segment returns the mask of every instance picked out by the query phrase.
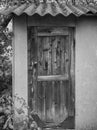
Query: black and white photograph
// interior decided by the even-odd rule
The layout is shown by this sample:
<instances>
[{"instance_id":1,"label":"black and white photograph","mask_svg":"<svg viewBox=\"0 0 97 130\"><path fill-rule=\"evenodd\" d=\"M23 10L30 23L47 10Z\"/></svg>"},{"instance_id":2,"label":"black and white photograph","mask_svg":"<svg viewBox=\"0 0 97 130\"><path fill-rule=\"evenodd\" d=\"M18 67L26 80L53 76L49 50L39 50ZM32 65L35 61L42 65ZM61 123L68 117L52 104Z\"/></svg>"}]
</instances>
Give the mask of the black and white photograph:
<instances>
[{"instance_id":1,"label":"black and white photograph","mask_svg":"<svg viewBox=\"0 0 97 130\"><path fill-rule=\"evenodd\" d=\"M0 130L97 130L97 0L0 0Z\"/></svg>"}]
</instances>

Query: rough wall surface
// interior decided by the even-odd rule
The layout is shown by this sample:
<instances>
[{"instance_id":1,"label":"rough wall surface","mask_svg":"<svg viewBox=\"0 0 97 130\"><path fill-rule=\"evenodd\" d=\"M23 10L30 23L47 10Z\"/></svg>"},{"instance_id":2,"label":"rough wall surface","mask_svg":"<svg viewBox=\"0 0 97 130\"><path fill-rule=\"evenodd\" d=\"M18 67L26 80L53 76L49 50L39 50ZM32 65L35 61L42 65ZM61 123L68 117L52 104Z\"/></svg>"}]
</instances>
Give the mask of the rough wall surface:
<instances>
[{"instance_id":1,"label":"rough wall surface","mask_svg":"<svg viewBox=\"0 0 97 130\"><path fill-rule=\"evenodd\" d=\"M15 17L14 20L14 36L13 51L13 60L14 58L13 65L13 90L14 95L17 94L18 94L19 98L23 97L25 100L27 104L28 96L28 87L27 89L28 80L27 73L28 75L27 62L27 32L26 21L26 17L22 16L20 17ZM16 107L20 107L21 106L17 106L21 104L16 104L15 103Z\"/></svg>"},{"instance_id":2,"label":"rough wall surface","mask_svg":"<svg viewBox=\"0 0 97 130\"><path fill-rule=\"evenodd\" d=\"M86 17L85 18L81 17L83 18L78 18L76 30L76 64L75 62L76 73L75 94L76 92L75 98L76 96L76 104L75 108L76 114L76 129L79 130L96 130L97 128L97 18L91 17L90 18Z\"/></svg>"},{"instance_id":3,"label":"rough wall surface","mask_svg":"<svg viewBox=\"0 0 97 130\"><path fill-rule=\"evenodd\" d=\"M76 36L76 45L75 70L75 96L76 100L75 107L76 114L75 118L76 122L76 130L96 130L97 128L97 18L91 17L92 18L85 17L87 18L80 17L82 18L78 18L75 36ZM14 32L15 36L14 47L15 51L14 52L14 65L13 70L14 68L13 77L14 93L18 93L20 97L23 97L27 102L28 96L27 90L28 92L27 85L28 84L27 75L27 33L25 20L21 17L17 18L16 16L16 20L14 23Z\"/></svg>"}]
</instances>

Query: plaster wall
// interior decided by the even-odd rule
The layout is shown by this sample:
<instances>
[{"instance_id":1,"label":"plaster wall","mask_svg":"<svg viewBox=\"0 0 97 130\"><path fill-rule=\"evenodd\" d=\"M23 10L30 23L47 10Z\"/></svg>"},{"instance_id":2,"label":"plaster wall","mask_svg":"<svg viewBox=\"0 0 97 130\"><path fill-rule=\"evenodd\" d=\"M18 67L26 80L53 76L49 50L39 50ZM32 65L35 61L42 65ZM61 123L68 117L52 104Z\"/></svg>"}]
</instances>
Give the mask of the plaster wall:
<instances>
[{"instance_id":1,"label":"plaster wall","mask_svg":"<svg viewBox=\"0 0 97 130\"><path fill-rule=\"evenodd\" d=\"M78 130L96 130L97 128L97 18L91 17L81 17L77 19L75 37L76 48L75 49L75 100L76 98L75 105L75 129ZM14 50L14 54L13 71L13 89L15 95L16 93L21 97L23 97L26 101L27 103L28 99L28 75L27 69L28 71L27 64L27 36L26 17L25 17L19 16L21 17L15 17L14 22L14 47L13 45ZM30 26L29 22L28 25Z\"/></svg>"},{"instance_id":2,"label":"plaster wall","mask_svg":"<svg viewBox=\"0 0 97 130\"><path fill-rule=\"evenodd\" d=\"M14 26L13 24L14 30L14 35L13 50L13 92L15 96L17 94L19 98L24 98L27 104L28 100L28 78L27 73L28 75L27 62L27 36L26 17L24 16L19 17L15 16L14 19ZM15 102L15 106L18 107L22 106L20 105L22 104L18 101L19 102Z\"/></svg>"},{"instance_id":3,"label":"plaster wall","mask_svg":"<svg viewBox=\"0 0 97 130\"><path fill-rule=\"evenodd\" d=\"M75 76L75 95L76 101L75 105L76 117L75 116L76 124L76 129L79 130L96 130L97 128L97 18L91 17L80 17L82 18L78 18L77 22L76 33L76 55L75 60L76 58L75 65L75 71L76 69Z\"/></svg>"}]
</instances>

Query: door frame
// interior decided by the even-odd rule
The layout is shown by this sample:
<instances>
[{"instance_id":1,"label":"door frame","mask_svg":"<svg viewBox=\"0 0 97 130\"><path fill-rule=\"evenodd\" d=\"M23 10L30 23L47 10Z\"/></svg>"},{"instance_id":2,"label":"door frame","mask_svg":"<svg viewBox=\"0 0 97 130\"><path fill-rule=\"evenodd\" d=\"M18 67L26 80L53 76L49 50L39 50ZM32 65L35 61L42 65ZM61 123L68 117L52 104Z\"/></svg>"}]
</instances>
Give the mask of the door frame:
<instances>
[{"instance_id":1,"label":"door frame","mask_svg":"<svg viewBox=\"0 0 97 130\"><path fill-rule=\"evenodd\" d=\"M73 121L73 126L75 126L75 28L74 27L67 27L72 30L71 32L72 33L72 43L71 43L72 45L70 46L71 47L70 49L71 49L71 66L70 66L70 75L71 75L70 80L72 84L71 85L73 90L73 103L74 104L73 107L74 107L74 119L73 119L74 121ZM35 31L37 27L32 26L32 27L30 26L30 27L28 27L28 30L31 30L31 28L35 28ZM31 92L29 92L29 90L28 90L28 97L31 94ZM29 59L29 54L28 54L28 63L30 59ZM54 27L53 25L52 27ZM58 26L59 28L60 26ZM64 28L65 26L63 26ZM28 87L29 89L30 87ZM54 26L57 27L57 26ZM28 34L29 35L29 33ZM29 49L29 47L28 48ZM28 102L30 102L28 101ZM62 27L62 26L61 26ZM29 29L30 28L30 29ZM29 37L29 36L28 37ZM29 64L29 63L28 64ZM30 66L31 67L31 66ZM29 67L28 67L29 68ZM31 68L30 68L31 69ZM28 86L29 86L29 85ZM68 124L68 123L67 123ZM67 126L66 127L67 127Z\"/></svg>"}]
</instances>

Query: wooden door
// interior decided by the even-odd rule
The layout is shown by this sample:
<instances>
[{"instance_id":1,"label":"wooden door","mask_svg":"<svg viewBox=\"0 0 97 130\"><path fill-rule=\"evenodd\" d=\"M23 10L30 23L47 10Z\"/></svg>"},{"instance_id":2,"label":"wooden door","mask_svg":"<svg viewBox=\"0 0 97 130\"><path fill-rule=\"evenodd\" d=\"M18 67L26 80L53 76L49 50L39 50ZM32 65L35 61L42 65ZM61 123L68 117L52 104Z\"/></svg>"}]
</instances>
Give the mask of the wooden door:
<instances>
[{"instance_id":1,"label":"wooden door","mask_svg":"<svg viewBox=\"0 0 97 130\"><path fill-rule=\"evenodd\" d=\"M30 91L30 95L33 97L30 96L30 104L32 108L37 114L41 120L50 126L53 125L57 125L64 121L65 120L70 116L74 116L74 78L71 77L74 76L74 58L73 37L73 30L65 27L59 28L61 27L46 28L48 27L38 27L34 29L33 30L30 39L30 54L29 65L33 67L32 68L30 72L30 78L31 82L30 87L32 90L33 95Z\"/></svg>"}]
</instances>

